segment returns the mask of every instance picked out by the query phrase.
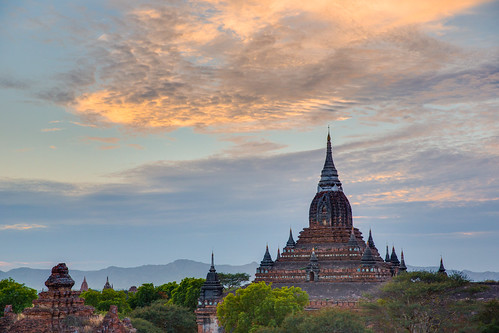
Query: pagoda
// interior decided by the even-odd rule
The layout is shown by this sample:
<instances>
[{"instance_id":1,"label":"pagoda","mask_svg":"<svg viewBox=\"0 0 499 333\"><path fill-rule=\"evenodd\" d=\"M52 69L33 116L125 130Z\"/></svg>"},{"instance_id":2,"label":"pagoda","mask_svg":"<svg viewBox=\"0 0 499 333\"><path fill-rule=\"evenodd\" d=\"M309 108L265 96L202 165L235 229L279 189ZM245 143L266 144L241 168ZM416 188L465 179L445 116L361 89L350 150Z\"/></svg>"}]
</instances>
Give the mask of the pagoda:
<instances>
[{"instance_id":1,"label":"pagoda","mask_svg":"<svg viewBox=\"0 0 499 333\"><path fill-rule=\"evenodd\" d=\"M214 264L214 256L212 251L211 261L211 265L206 277L206 280L200 290L200 296L198 300L198 306L195 311L196 317L196 322L198 326L198 333L215 333L224 332L223 328L219 326L217 315L217 305L223 301L223 293L224 289L217 274Z\"/></svg>"},{"instance_id":2,"label":"pagoda","mask_svg":"<svg viewBox=\"0 0 499 333\"><path fill-rule=\"evenodd\" d=\"M351 282L381 282L386 281L399 272L400 264L394 249L391 255L385 263L376 247L370 229L367 243L363 239L361 231L353 226L353 222L351 205L343 190L333 159L331 138L328 132L326 156L316 194L310 205L309 214L309 225L301 231L295 242L291 229L286 245L278 255L275 261L273 261L267 246L264 257L256 271L255 282L262 281L278 284L293 285L305 283L324 284Z\"/></svg>"}]
</instances>

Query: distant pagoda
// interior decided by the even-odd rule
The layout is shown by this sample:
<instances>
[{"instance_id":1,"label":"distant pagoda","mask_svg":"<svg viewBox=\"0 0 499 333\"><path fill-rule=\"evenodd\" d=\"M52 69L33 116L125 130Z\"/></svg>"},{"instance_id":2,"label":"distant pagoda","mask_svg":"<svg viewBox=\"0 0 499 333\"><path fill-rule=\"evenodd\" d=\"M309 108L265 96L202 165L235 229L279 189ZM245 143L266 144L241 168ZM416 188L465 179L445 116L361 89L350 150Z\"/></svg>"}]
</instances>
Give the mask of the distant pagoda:
<instances>
[{"instance_id":1,"label":"distant pagoda","mask_svg":"<svg viewBox=\"0 0 499 333\"><path fill-rule=\"evenodd\" d=\"M289 285L306 282L326 283L345 282L384 282L400 272L400 264L394 249L391 256L387 256L387 263L382 259L376 247L370 229L368 241L364 241L361 232L353 226L352 210L348 199L344 193L333 159L330 134L328 132L326 157L316 194L311 203L309 211L309 227L302 229L295 243L291 230L286 245L278 258L273 262L267 246L263 260L257 269L255 282L262 281ZM404 263L401 269L406 269Z\"/></svg>"},{"instance_id":2,"label":"distant pagoda","mask_svg":"<svg viewBox=\"0 0 499 333\"><path fill-rule=\"evenodd\" d=\"M213 333L224 332L223 329L219 325L217 317L217 305L223 301L223 292L224 290L217 273L214 264L214 255L212 251L211 260L211 265L206 277L206 281L201 288L196 311L195 309L196 318L196 322L198 326L198 332Z\"/></svg>"}]
</instances>

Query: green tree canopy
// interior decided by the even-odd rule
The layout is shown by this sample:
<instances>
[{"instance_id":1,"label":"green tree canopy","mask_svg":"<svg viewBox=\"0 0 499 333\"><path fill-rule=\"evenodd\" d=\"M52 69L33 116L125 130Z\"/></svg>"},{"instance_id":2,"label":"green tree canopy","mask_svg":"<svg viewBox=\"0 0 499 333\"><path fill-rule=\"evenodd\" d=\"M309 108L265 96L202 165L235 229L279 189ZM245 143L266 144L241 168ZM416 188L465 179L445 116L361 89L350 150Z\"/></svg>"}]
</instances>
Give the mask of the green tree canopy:
<instances>
[{"instance_id":1,"label":"green tree canopy","mask_svg":"<svg viewBox=\"0 0 499 333\"><path fill-rule=\"evenodd\" d=\"M479 331L483 333L490 333L499 332L499 301L496 299L484 303L481 308L479 312L477 313L473 319L473 321L477 323Z\"/></svg>"},{"instance_id":2,"label":"green tree canopy","mask_svg":"<svg viewBox=\"0 0 499 333\"><path fill-rule=\"evenodd\" d=\"M178 286L178 287L171 291L171 298L169 302L172 304L174 304L188 308L192 310L196 309L198 299L200 295L200 291L206 279L188 278L184 278Z\"/></svg>"},{"instance_id":3,"label":"green tree canopy","mask_svg":"<svg viewBox=\"0 0 499 333\"><path fill-rule=\"evenodd\" d=\"M92 306L98 310L101 311L107 312L112 304L118 306L118 311L125 314L131 311L130 305L128 304L127 297L127 293L122 290L116 291L112 289L106 289L102 291L102 292L90 289L79 296L85 299L85 304Z\"/></svg>"},{"instance_id":4,"label":"green tree canopy","mask_svg":"<svg viewBox=\"0 0 499 333\"><path fill-rule=\"evenodd\" d=\"M346 310L330 308L319 311L303 312L297 312L286 317L280 327L274 328L262 328L257 331L259 333L308 333L312 332L317 333L367 333L371 331L365 327L363 320L357 314L350 310Z\"/></svg>"},{"instance_id":5,"label":"green tree canopy","mask_svg":"<svg viewBox=\"0 0 499 333\"><path fill-rule=\"evenodd\" d=\"M156 287L159 294L160 294L161 298L171 299L172 295L172 293L178 286L177 282L173 281Z\"/></svg>"},{"instance_id":6,"label":"green tree canopy","mask_svg":"<svg viewBox=\"0 0 499 333\"><path fill-rule=\"evenodd\" d=\"M158 287L154 287L153 283L144 283L138 288L136 293L132 294L129 294L129 302L130 306L134 309L140 307L148 306L154 302L162 297L157 288Z\"/></svg>"},{"instance_id":7,"label":"green tree canopy","mask_svg":"<svg viewBox=\"0 0 499 333\"><path fill-rule=\"evenodd\" d=\"M457 294L472 294L483 290L483 286L472 285L463 275L457 274L447 275L429 272L420 271L404 273L396 277L382 288L379 298L363 304L369 323L376 331L391 332L453 332L460 328L465 332L464 327L471 323L472 310L477 307L477 303L470 300L462 300L464 297L456 297Z\"/></svg>"},{"instance_id":8,"label":"green tree canopy","mask_svg":"<svg viewBox=\"0 0 499 333\"><path fill-rule=\"evenodd\" d=\"M144 319L140 318L131 318L132 325L136 330L137 328L137 333L161 333L166 332L160 328L156 326L152 323Z\"/></svg>"},{"instance_id":9,"label":"green tree canopy","mask_svg":"<svg viewBox=\"0 0 499 333\"><path fill-rule=\"evenodd\" d=\"M250 284L246 289L238 289L235 294L229 294L217 308L217 314L220 322L226 331L237 333L244 333L257 330L262 327L275 327L279 326L287 315L302 311L308 302L308 295L298 287L285 287L272 289L270 284L268 285L263 282Z\"/></svg>"},{"instance_id":10,"label":"green tree canopy","mask_svg":"<svg viewBox=\"0 0 499 333\"><path fill-rule=\"evenodd\" d=\"M23 309L32 305L32 301L37 298L37 294L36 290L28 287L23 284L17 283L13 279L9 278L0 281L0 307L2 317L3 315L3 310L6 305L12 305L13 311L16 313L20 313Z\"/></svg>"},{"instance_id":11,"label":"green tree canopy","mask_svg":"<svg viewBox=\"0 0 499 333\"><path fill-rule=\"evenodd\" d=\"M246 273L218 273L218 276L222 285L223 285L226 290L232 290L240 287L243 282L249 281L250 277L250 275Z\"/></svg>"},{"instance_id":12,"label":"green tree canopy","mask_svg":"<svg viewBox=\"0 0 499 333\"><path fill-rule=\"evenodd\" d=\"M156 328L160 328L162 332L175 333L193 333L197 332L196 318L194 312L188 309L174 304L167 304L162 300L158 300L152 304L152 305L136 309L130 313L132 320L132 324L134 324L136 319L139 318L147 321L153 324ZM140 324L143 329L147 324L141 322ZM154 332L153 330L148 331L146 330L147 333Z\"/></svg>"}]
</instances>

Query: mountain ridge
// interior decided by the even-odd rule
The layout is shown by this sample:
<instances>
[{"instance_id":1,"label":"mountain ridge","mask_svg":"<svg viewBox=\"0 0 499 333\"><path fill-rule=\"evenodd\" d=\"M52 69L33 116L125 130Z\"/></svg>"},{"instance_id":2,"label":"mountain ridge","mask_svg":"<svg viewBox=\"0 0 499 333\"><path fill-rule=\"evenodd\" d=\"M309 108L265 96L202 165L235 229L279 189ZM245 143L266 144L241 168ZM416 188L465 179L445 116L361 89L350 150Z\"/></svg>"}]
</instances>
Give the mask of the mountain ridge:
<instances>
[{"instance_id":1,"label":"mountain ridge","mask_svg":"<svg viewBox=\"0 0 499 333\"><path fill-rule=\"evenodd\" d=\"M173 281L179 282L186 277L205 278L210 266L210 264L187 259L179 259L167 264L150 264L133 267L125 267L111 266L97 270L74 270L70 268L69 273L75 281L74 289L79 289L84 277L85 277L90 288L100 290L104 286L107 276L115 289L128 289L132 286L139 286L145 283L152 283L158 285ZM50 274L50 269L37 269L26 267L21 267L12 269L6 272L0 271L0 280L11 277L16 281L38 290L45 288L44 283ZM252 278L258 265L255 261L250 263L242 265L216 265L217 271L227 273L248 273ZM499 272L475 272L467 270L460 271L448 269L447 272L462 272L473 281L495 280L499 280ZM421 267L408 265L408 271L420 270L437 271L439 266Z\"/></svg>"}]
</instances>

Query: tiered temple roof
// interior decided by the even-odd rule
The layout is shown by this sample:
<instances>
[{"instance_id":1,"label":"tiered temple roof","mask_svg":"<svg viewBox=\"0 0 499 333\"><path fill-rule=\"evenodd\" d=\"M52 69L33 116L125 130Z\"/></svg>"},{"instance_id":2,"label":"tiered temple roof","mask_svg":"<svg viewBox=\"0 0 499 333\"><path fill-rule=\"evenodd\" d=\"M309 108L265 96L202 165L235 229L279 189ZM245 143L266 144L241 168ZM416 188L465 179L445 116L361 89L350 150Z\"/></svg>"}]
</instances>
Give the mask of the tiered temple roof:
<instances>
[{"instance_id":1,"label":"tiered temple roof","mask_svg":"<svg viewBox=\"0 0 499 333\"><path fill-rule=\"evenodd\" d=\"M198 326L198 332L222 332L223 330L219 325L217 317L217 304L223 301L223 292L224 290L215 268L214 263L214 256L212 251L211 262L211 266L207 275L206 280L202 287L201 286L200 296L198 300L198 306L195 312L196 316L196 322Z\"/></svg>"},{"instance_id":2,"label":"tiered temple roof","mask_svg":"<svg viewBox=\"0 0 499 333\"><path fill-rule=\"evenodd\" d=\"M400 264L395 253L389 258L387 249L387 263L382 259L376 247L370 229L368 241L364 241L360 230L354 227L351 206L347 197L343 192L343 188L333 161L331 140L328 132L326 156L316 194L311 203L309 211L309 226L301 231L295 243L291 230L288 240L279 257L273 262L267 247L261 264L257 271L255 281L291 284L306 282L381 282L389 279L398 272Z\"/></svg>"}]
</instances>

